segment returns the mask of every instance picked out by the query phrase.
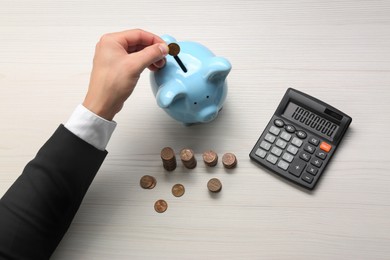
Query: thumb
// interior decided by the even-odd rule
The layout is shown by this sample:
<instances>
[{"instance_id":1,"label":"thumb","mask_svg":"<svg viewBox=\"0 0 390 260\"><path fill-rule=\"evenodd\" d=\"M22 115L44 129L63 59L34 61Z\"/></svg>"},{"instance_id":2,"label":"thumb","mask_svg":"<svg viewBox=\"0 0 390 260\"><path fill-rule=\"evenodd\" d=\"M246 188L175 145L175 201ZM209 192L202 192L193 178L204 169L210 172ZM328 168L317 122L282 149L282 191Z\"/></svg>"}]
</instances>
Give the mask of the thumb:
<instances>
[{"instance_id":1,"label":"thumb","mask_svg":"<svg viewBox=\"0 0 390 260\"><path fill-rule=\"evenodd\" d=\"M158 43L153 45L152 45L145 48L137 52L135 52L130 55L136 70L140 73L145 69L154 63L164 58L168 53L169 49L166 43Z\"/></svg>"}]
</instances>

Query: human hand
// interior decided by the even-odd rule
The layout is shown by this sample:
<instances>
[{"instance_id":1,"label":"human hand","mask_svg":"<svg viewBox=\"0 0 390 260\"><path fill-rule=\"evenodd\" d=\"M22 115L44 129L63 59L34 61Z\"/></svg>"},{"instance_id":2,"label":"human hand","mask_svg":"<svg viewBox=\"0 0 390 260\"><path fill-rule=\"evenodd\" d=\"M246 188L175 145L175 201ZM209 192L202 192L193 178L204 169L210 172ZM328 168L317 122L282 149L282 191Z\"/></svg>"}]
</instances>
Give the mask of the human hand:
<instances>
[{"instance_id":1,"label":"human hand","mask_svg":"<svg viewBox=\"0 0 390 260\"><path fill-rule=\"evenodd\" d=\"M166 63L164 58L168 53L168 46L161 38L151 33L137 29L120 32L107 34L102 36L96 47L89 87L83 105L88 109L101 117L111 121L114 117L122 108L124 103L131 94L137 83L141 73L146 67L153 71L163 67Z\"/></svg>"}]
</instances>

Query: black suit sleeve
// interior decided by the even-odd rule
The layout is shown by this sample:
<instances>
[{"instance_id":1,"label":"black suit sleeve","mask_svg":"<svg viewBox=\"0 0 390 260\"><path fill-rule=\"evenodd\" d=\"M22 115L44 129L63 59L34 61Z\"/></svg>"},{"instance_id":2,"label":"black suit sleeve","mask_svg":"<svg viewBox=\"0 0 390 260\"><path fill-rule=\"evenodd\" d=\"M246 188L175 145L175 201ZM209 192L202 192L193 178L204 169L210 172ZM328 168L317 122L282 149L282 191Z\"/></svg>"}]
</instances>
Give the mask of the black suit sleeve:
<instances>
[{"instance_id":1,"label":"black suit sleeve","mask_svg":"<svg viewBox=\"0 0 390 260\"><path fill-rule=\"evenodd\" d=\"M99 150L77 137L61 124L55 132L39 151L34 159L28 163L20 176L0 200L0 258L11 259L48 259L56 248L72 221L86 192L100 167L107 153Z\"/></svg>"}]
</instances>

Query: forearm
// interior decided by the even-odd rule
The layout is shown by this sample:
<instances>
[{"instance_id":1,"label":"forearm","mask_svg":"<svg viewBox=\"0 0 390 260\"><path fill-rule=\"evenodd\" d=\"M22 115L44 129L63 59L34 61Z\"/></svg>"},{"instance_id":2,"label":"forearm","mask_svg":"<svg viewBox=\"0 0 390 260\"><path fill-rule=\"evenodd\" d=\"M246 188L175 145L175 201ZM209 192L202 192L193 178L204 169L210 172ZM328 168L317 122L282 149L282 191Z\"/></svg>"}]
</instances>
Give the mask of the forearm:
<instances>
[{"instance_id":1,"label":"forearm","mask_svg":"<svg viewBox=\"0 0 390 260\"><path fill-rule=\"evenodd\" d=\"M83 115L78 119L73 118L64 126L60 126L31 162L27 164L22 174L6 193L0 201L0 257L11 259L48 259L68 228L89 186L97 172L107 153L105 147L116 125L111 119L122 109L124 103L133 91L142 71L146 68L156 70L163 67L165 63L164 57L168 54L168 46L160 37L142 30L128 30L121 32L108 34L102 37L96 46L94 61L88 92L83 103L85 107L78 107L74 115L78 116Z\"/></svg>"},{"instance_id":2,"label":"forearm","mask_svg":"<svg viewBox=\"0 0 390 260\"><path fill-rule=\"evenodd\" d=\"M32 161L27 164L22 174L9 189L0 201L0 256L12 258L43 259L49 258L68 228L74 216L77 211L86 192L103 161L107 153L106 151L101 151L79 138L61 125L53 135L40 150Z\"/></svg>"}]
</instances>

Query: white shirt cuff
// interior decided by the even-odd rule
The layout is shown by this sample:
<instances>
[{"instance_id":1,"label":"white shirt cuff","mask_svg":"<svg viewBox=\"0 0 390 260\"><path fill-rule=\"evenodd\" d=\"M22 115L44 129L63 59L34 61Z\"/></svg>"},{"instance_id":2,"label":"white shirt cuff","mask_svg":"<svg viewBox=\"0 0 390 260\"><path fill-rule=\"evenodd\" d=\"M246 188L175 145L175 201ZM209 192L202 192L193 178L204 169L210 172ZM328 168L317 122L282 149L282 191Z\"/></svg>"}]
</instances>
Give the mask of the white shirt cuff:
<instances>
[{"instance_id":1,"label":"white shirt cuff","mask_svg":"<svg viewBox=\"0 0 390 260\"><path fill-rule=\"evenodd\" d=\"M104 151L114 130L117 125L115 121L109 121L105 119L100 117L89 110L80 104L76 108L71 116L65 125L67 129L80 138L100 150Z\"/></svg>"}]
</instances>

